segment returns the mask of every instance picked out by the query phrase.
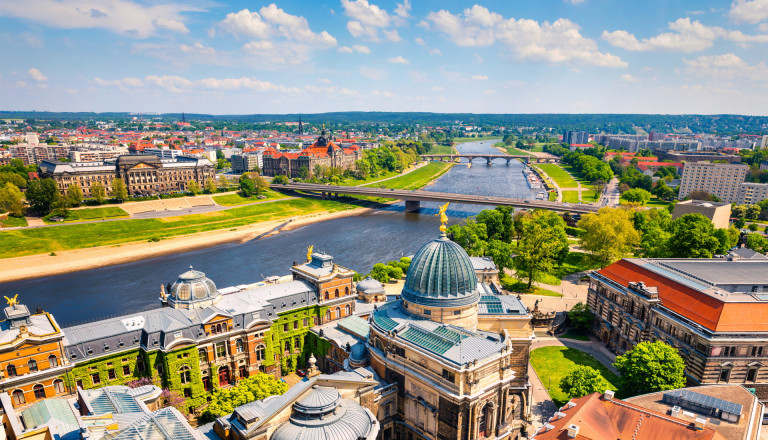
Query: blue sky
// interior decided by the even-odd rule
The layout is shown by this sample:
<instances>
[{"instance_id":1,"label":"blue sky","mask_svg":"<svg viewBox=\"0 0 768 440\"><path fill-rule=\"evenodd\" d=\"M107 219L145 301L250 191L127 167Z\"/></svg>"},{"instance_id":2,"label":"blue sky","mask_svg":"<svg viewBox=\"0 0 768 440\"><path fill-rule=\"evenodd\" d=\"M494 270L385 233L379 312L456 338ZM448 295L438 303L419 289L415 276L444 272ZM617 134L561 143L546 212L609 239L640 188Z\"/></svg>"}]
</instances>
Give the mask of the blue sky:
<instances>
[{"instance_id":1,"label":"blue sky","mask_svg":"<svg viewBox=\"0 0 768 440\"><path fill-rule=\"evenodd\" d=\"M0 0L0 110L182 112L225 114L345 111L410 111L504 113L715 113L768 114L768 0L701 1L517 0L475 2L403 0L259 1Z\"/></svg>"}]
</instances>

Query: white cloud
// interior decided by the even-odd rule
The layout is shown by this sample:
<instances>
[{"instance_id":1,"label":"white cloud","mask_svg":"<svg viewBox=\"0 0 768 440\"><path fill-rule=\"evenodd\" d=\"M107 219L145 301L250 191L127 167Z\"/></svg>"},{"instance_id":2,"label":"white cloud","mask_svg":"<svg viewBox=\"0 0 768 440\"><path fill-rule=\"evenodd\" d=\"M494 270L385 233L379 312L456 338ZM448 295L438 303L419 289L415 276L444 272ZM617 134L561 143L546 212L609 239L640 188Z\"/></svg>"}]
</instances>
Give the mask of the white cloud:
<instances>
[{"instance_id":1,"label":"white cloud","mask_svg":"<svg viewBox=\"0 0 768 440\"><path fill-rule=\"evenodd\" d=\"M397 56L397 57L390 58L387 60L389 63L398 64L410 64L410 62L408 60L401 56Z\"/></svg>"},{"instance_id":2,"label":"white cloud","mask_svg":"<svg viewBox=\"0 0 768 440\"><path fill-rule=\"evenodd\" d=\"M489 46L498 42L503 43L518 60L552 63L576 62L606 67L626 67L627 63L623 61L617 56L599 51L595 41L582 35L579 26L567 19L561 18L551 23L525 19L506 18L477 4L459 14L454 14L445 10L428 13L427 18L436 29L444 34L458 46L469 47Z\"/></svg>"},{"instance_id":3,"label":"white cloud","mask_svg":"<svg viewBox=\"0 0 768 440\"><path fill-rule=\"evenodd\" d=\"M320 87L312 85L306 85L304 88L307 92L321 94L333 95L338 96L338 95L351 96L361 96L361 93L359 91L347 88L340 88L336 86L328 87Z\"/></svg>"},{"instance_id":4,"label":"white cloud","mask_svg":"<svg viewBox=\"0 0 768 440\"><path fill-rule=\"evenodd\" d=\"M246 43L242 48L243 52L256 57L259 64L272 66L281 65L295 65L305 63L310 60L312 53L312 49L309 45L292 42L281 42L275 43L268 40L259 40Z\"/></svg>"},{"instance_id":5,"label":"white cloud","mask_svg":"<svg viewBox=\"0 0 768 440\"><path fill-rule=\"evenodd\" d=\"M362 45L354 45L351 47L345 46L339 47L338 51L344 53L352 53L356 52L358 53L369 54L371 53L370 49L366 46Z\"/></svg>"},{"instance_id":6,"label":"white cloud","mask_svg":"<svg viewBox=\"0 0 768 440\"><path fill-rule=\"evenodd\" d=\"M584 2L586 0L564 0L568 3L570 3L574 5L580 4Z\"/></svg>"},{"instance_id":7,"label":"white cloud","mask_svg":"<svg viewBox=\"0 0 768 440\"><path fill-rule=\"evenodd\" d=\"M426 44L425 40L419 37L418 37L414 39L414 42L420 46L425 46Z\"/></svg>"},{"instance_id":8,"label":"white cloud","mask_svg":"<svg viewBox=\"0 0 768 440\"><path fill-rule=\"evenodd\" d=\"M741 44L756 43L768 43L768 35L747 35L739 31L734 31L715 26L705 26L697 20L693 21L687 17L669 23L668 28L673 32L666 32L650 38L638 39L635 35L623 30L619 30L611 32L606 31L602 32L602 39L617 47L632 51L667 51L692 52L704 50L713 46L715 40L720 38Z\"/></svg>"},{"instance_id":9,"label":"white cloud","mask_svg":"<svg viewBox=\"0 0 768 440\"><path fill-rule=\"evenodd\" d=\"M364 66L359 69L361 75L366 78L373 80L380 81L386 79L388 75L386 71L369 67Z\"/></svg>"},{"instance_id":10,"label":"white cloud","mask_svg":"<svg viewBox=\"0 0 768 440\"><path fill-rule=\"evenodd\" d=\"M304 44L311 44L326 47L335 47L338 41L326 31L318 33L311 31L307 20L302 16L292 15L273 4L261 8L258 12L252 12L246 9L234 13L230 13L218 24L221 28L237 36L253 37L263 39L272 38L279 35L287 40L295 40Z\"/></svg>"},{"instance_id":11,"label":"white cloud","mask_svg":"<svg viewBox=\"0 0 768 440\"><path fill-rule=\"evenodd\" d=\"M386 10L366 0L340 0L345 13L350 19L347 23L347 29L353 37L366 39L372 41L380 41L379 30L383 33L385 38L391 41L397 42L401 41L401 37L394 27L404 25L409 16L409 12L411 8L410 0L406 0L402 3L397 5L393 14L388 13Z\"/></svg>"},{"instance_id":12,"label":"white cloud","mask_svg":"<svg viewBox=\"0 0 768 440\"><path fill-rule=\"evenodd\" d=\"M337 49L337 51L343 53L353 53L354 51L351 47L343 46L342 46Z\"/></svg>"},{"instance_id":13,"label":"white cloud","mask_svg":"<svg viewBox=\"0 0 768 440\"><path fill-rule=\"evenodd\" d=\"M235 13L230 13L218 24L222 29L235 35L260 38L267 38L271 32L271 26L263 20L261 16L256 12L252 12L247 9L243 9Z\"/></svg>"},{"instance_id":14,"label":"white cloud","mask_svg":"<svg viewBox=\"0 0 768 440\"><path fill-rule=\"evenodd\" d=\"M150 75L145 78L146 84L153 85L167 90L173 92L190 92L210 90L217 91L250 90L260 92L276 91L283 92L298 92L300 89L292 88L288 88L269 82L247 77L235 78L207 78L196 80L191 80L178 76L156 76Z\"/></svg>"},{"instance_id":15,"label":"white cloud","mask_svg":"<svg viewBox=\"0 0 768 440\"><path fill-rule=\"evenodd\" d=\"M34 80L38 82L44 82L48 80L48 79L41 71L36 68L32 67L34 68L30 68L27 72L32 78Z\"/></svg>"},{"instance_id":16,"label":"white cloud","mask_svg":"<svg viewBox=\"0 0 768 440\"><path fill-rule=\"evenodd\" d=\"M432 49L429 51L430 55L442 55L442 52L438 49L434 48L436 49Z\"/></svg>"},{"instance_id":17,"label":"white cloud","mask_svg":"<svg viewBox=\"0 0 768 440\"><path fill-rule=\"evenodd\" d=\"M478 54L474 54L474 58L476 63L480 64L484 62L484 58L480 55Z\"/></svg>"},{"instance_id":18,"label":"white cloud","mask_svg":"<svg viewBox=\"0 0 768 440\"><path fill-rule=\"evenodd\" d=\"M484 81L488 80L488 76L484 75L475 75L471 76L471 79L477 81Z\"/></svg>"},{"instance_id":19,"label":"white cloud","mask_svg":"<svg viewBox=\"0 0 768 440\"><path fill-rule=\"evenodd\" d=\"M687 72L691 74L705 75L720 79L726 79L730 80L743 79L759 82L764 82L768 81L768 68L764 61L751 65L733 53L728 54L705 56L701 56L693 60L683 59L683 61L688 67Z\"/></svg>"},{"instance_id":20,"label":"white cloud","mask_svg":"<svg viewBox=\"0 0 768 440\"><path fill-rule=\"evenodd\" d=\"M129 77L124 78L115 80L106 80L97 77L92 80L92 83L98 86L116 86L124 90L133 87L140 87L144 85L143 81L141 79Z\"/></svg>"},{"instance_id":21,"label":"white cloud","mask_svg":"<svg viewBox=\"0 0 768 440\"><path fill-rule=\"evenodd\" d=\"M765 20L768 16L768 1L764 0L734 0L731 5L731 8L729 12L730 18L737 23L749 23L753 24Z\"/></svg>"},{"instance_id":22,"label":"white cloud","mask_svg":"<svg viewBox=\"0 0 768 440\"><path fill-rule=\"evenodd\" d=\"M427 72L419 71L409 71L408 74L410 79L414 82L426 82L428 77L428 76Z\"/></svg>"},{"instance_id":23,"label":"white cloud","mask_svg":"<svg viewBox=\"0 0 768 440\"><path fill-rule=\"evenodd\" d=\"M397 16L404 18L408 18L409 16L409 12L411 9L411 4L410 0L404 0L403 3L397 5L394 11Z\"/></svg>"},{"instance_id":24,"label":"white cloud","mask_svg":"<svg viewBox=\"0 0 768 440\"><path fill-rule=\"evenodd\" d=\"M391 30L383 30L382 32L388 41L397 42L403 41L399 34L396 28Z\"/></svg>"},{"instance_id":25,"label":"white cloud","mask_svg":"<svg viewBox=\"0 0 768 440\"><path fill-rule=\"evenodd\" d=\"M332 84L332 82L330 79L326 78L318 78L317 81L318 83L325 84Z\"/></svg>"},{"instance_id":26,"label":"white cloud","mask_svg":"<svg viewBox=\"0 0 768 440\"><path fill-rule=\"evenodd\" d=\"M89 28L105 29L120 34L143 38L149 37L161 30L167 30L185 33L189 32L184 23L183 12L202 11L199 8L179 3L156 4L147 6L130 0L29 0L19 1L7 0L0 2L0 15L16 17L42 23L49 26L66 29Z\"/></svg>"},{"instance_id":27,"label":"white cloud","mask_svg":"<svg viewBox=\"0 0 768 440\"><path fill-rule=\"evenodd\" d=\"M23 88L27 86L26 82L22 81L18 81L15 83L15 87L19 88Z\"/></svg>"},{"instance_id":28,"label":"white cloud","mask_svg":"<svg viewBox=\"0 0 768 440\"><path fill-rule=\"evenodd\" d=\"M214 48L205 46L199 42L192 45L180 44L179 48L182 52L187 53L203 55L215 55L216 51Z\"/></svg>"},{"instance_id":29,"label":"white cloud","mask_svg":"<svg viewBox=\"0 0 768 440\"><path fill-rule=\"evenodd\" d=\"M620 77L622 81L632 83L636 83L641 81L641 79L637 77L630 74L624 74Z\"/></svg>"}]
</instances>

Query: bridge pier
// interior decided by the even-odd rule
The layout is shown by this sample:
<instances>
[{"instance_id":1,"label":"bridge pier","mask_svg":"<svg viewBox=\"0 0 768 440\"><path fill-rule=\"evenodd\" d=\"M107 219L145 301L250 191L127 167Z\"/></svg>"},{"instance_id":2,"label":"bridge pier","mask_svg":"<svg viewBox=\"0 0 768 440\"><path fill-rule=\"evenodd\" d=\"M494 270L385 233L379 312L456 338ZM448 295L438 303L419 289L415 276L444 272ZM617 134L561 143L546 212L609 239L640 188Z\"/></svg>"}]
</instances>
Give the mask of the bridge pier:
<instances>
[{"instance_id":1,"label":"bridge pier","mask_svg":"<svg viewBox=\"0 0 768 440\"><path fill-rule=\"evenodd\" d=\"M510 164L511 159L506 159L506 166L509 166Z\"/></svg>"},{"instance_id":2,"label":"bridge pier","mask_svg":"<svg viewBox=\"0 0 768 440\"><path fill-rule=\"evenodd\" d=\"M420 201L416 200L406 200L405 203L405 212L418 212L420 209Z\"/></svg>"},{"instance_id":3,"label":"bridge pier","mask_svg":"<svg viewBox=\"0 0 768 440\"><path fill-rule=\"evenodd\" d=\"M492 161L492 158L488 157L486 158L487 166L490 166Z\"/></svg>"},{"instance_id":4,"label":"bridge pier","mask_svg":"<svg viewBox=\"0 0 768 440\"><path fill-rule=\"evenodd\" d=\"M327 192L323 191L322 194L322 199L327 199L328 197Z\"/></svg>"}]
</instances>

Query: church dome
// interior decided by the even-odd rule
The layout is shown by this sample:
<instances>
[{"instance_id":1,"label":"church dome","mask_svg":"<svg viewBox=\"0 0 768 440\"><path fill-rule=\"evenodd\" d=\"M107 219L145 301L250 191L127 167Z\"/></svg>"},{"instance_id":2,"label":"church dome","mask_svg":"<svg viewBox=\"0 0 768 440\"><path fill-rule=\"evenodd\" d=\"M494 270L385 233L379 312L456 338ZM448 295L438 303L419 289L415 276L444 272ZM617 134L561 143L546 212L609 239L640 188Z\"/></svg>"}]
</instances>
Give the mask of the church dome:
<instances>
[{"instance_id":1,"label":"church dome","mask_svg":"<svg viewBox=\"0 0 768 440\"><path fill-rule=\"evenodd\" d=\"M194 270L190 266L190 270L180 274L177 280L171 287L169 294L169 300L175 307L186 308L191 308L195 305L205 306L209 305L220 296L220 295L213 281L211 280L202 272Z\"/></svg>"},{"instance_id":2,"label":"church dome","mask_svg":"<svg viewBox=\"0 0 768 440\"><path fill-rule=\"evenodd\" d=\"M465 250L459 245L443 235L428 243L417 252L411 261L402 293L403 300L423 306L432 307L460 307L476 304L480 297L477 285L477 278L471 261Z\"/></svg>"},{"instance_id":3,"label":"church dome","mask_svg":"<svg viewBox=\"0 0 768 440\"><path fill-rule=\"evenodd\" d=\"M374 279L369 276L363 280L357 283L356 288L358 292L365 294L383 293L384 291L383 285L377 280Z\"/></svg>"},{"instance_id":4,"label":"church dome","mask_svg":"<svg viewBox=\"0 0 768 440\"><path fill-rule=\"evenodd\" d=\"M349 358L350 363L355 364L354 366L361 366L367 364L369 357L368 350L366 345L364 341L359 341L354 345L352 346L350 351Z\"/></svg>"}]
</instances>

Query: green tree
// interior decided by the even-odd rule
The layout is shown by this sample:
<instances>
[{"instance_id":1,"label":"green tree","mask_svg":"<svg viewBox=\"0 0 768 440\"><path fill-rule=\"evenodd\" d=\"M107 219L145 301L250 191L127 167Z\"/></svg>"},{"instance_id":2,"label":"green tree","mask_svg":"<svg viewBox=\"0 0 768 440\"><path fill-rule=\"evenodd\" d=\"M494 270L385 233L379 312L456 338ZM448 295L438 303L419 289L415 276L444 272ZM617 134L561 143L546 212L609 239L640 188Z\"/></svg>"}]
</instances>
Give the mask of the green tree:
<instances>
[{"instance_id":1,"label":"green tree","mask_svg":"<svg viewBox=\"0 0 768 440\"><path fill-rule=\"evenodd\" d=\"M757 219L759 216L761 212L761 207L756 204L752 204L754 205L749 205L746 210L745 216L749 219Z\"/></svg>"},{"instance_id":2,"label":"green tree","mask_svg":"<svg viewBox=\"0 0 768 440\"><path fill-rule=\"evenodd\" d=\"M278 175L280 176L276 176L272 179L272 183L277 184L286 184L290 183L289 179L286 176L282 175Z\"/></svg>"},{"instance_id":3,"label":"green tree","mask_svg":"<svg viewBox=\"0 0 768 440\"><path fill-rule=\"evenodd\" d=\"M0 187L0 212L8 211L10 215L17 217L22 216L24 204L23 203L23 194L20 189L13 184L14 183L6 182L4 186Z\"/></svg>"},{"instance_id":4,"label":"green tree","mask_svg":"<svg viewBox=\"0 0 768 440\"><path fill-rule=\"evenodd\" d=\"M255 194L256 190L255 184L254 182L247 173L243 173L239 179L239 189L243 197L251 197Z\"/></svg>"},{"instance_id":5,"label":"green tree","mask_svg":"<svg viewBox=\"0 0 768 440\"><path fill-rule=\"evenodd\" d=\"M666 244L668 256L674 258L711 258L720 247L720 243L714 232L714 227L711 221L703 215L697 213L695 214L686 214L673 221L670 228L670 237Z\"/></svg>"},{"instance_id":6,"label":"green tree","mask_svg":"<svg viewBox=\"0 0 768 440\"><path fill-rule=\"evenodd\" d=\"M743 229L744 228L746 224L746 220L743 218L738 218L732 225L739 229Z\"/></svg>"},{"instance_id":7,"label":"green tree","mask_svg":"<svg viewBox=\"0 0 768 440\"><path fill-rule=\"evenodd\" d=\"M747 206L745 205L736 205L732 207L732 217L739 218L744 218L747 212Z\"/></svg>"},{"instance_id":8,"label":"green tree","mask_svg":"<svg viewBox=\"0 0 768 440\"><path fill-rule=\"evenodd\" d=\"M591 255L603 267L630 254L640 242L640 236L633 226L630 212L624 209L605 207L595 213L584 215L578 223L578 227L585 231L580 238L581 247Z\"/></svg>"},{"instance_id":9,"label":"green tree","mask_svg":"<svg viewBox=\"0 0 768 440\"><path fill-rule=\"evenodd\" d=\"M301 179L305 179L308 178L309 174L309 171L307 167L305 166L301 166L299 169L297 175L298 173L297 177Z\"/></svg>"},{"instance_id":10,"label":"green tree","mask_svg":"<svg viewBox=\"0 0 768 440\"><path fill-rule=\"evenodd\" d=\"M30 205L33 210L44 215L50 213L56 202L59 200L60 196L56 182L52 179L47 178L43 179L38 179L30 181L26 193L26 197Z\"/></svg>"},{"instance_id":11,"label":"green tree","mask_svg":"<svg viewBox=\"0 0 768 440\"><path fill-rule=\"evenodd\" d=\"M522 220L521 239L516 243L515 250L516 254L513 259L518 279L527 280L527 288L531 289L533 281L538 279L542 272L550 271L563 256L563 251L567 256L568 248L568 243L565 231L565 225L561 217L551 212L537 210ZM550 223L551 213L561 224L559 228Z\"/></svg>"},{"instance_id":12,"label":"green tree","mask_svg":"<svg viewBox=\"0 0 768 440\"><path fill-rule=\"evenodd\" d=\"M748 230L753 232L757 232L759 229L759 228L758 224L754 223L750 223L747 227Z\"/></svg>"},{"instance_id":13,"label":"green tree","mask_svg":"<svg viewBox=\"0 0 768 440\"><path fill-rule=\"evenodd\" d=\"M256 195L259 195L265 192L269 189L269 184L265 178L261 176L257 175L253 178L253 179Z\"/></svg>"},{"instance_id":14,"label":"green tree","mask_svg":"<svg viewBox=\"0 0 768 440\"><path fill-rule=\"evenodd\" d=\"M719 228L714 231L714 235L717 239L719 243L719 246L716 252L719 254L725 254L732 248L737 245L740 235L740 231L733 227L727 229Z\"/></svg>"},{"instance_id":15,"label":"green tree","mask_svg":"<svg viewBox=\"0 0 768 440\"><path fill-rule=\"evenodd\" d=\"M79 184L73 183L68 186L66 193L66 199L67 203L71 206L79 206L82 202L83 198L83 194L82 189Z\"/></svg>"},{"instance_id":16,"label":"green tree","mask_svg":"<svg viewBox=\"0 0 768 440\"><path fill-rule=\"evenodd\" d=\"M200 194L201 190L199 183L195 180L190 180L187 184L187 191L191 193L192 195L196 195Z\"/></svg>"},{"instance_id":17,"label":"green tree","mask_svg":"<svg viewBox=\"0 0 768 440\"><path fill-rule=\"evenodd\" d=\"M685 387L685 379L684 374L685 364L676 349L661 341L654 342L642 342L623 355L617 357L613 365L621 373L620 386L621 394L626 397Z\"/></svg>"},{"instance_id":18,"label":"green tree","mask_svg":"<svg viewBox=\"0 0 768 440\"><path fill-rule=\"evenodd\" d=\"M90 191L92 198L96 200L100 205L104 202L106 198L106 191L103 185L99 182L94 182L90 184Z\"/></svg>"},{"instance_id":19,"label":"green tree","mask_svg":"<svg viewBox=\"0 0 768 440\"><path fill-rule=\"evenodd\" d=\"M273 376L265 373L256 373L245 379L241 379L237 386L229 388L220 388L213 392L210 403L206 408L203 414L203 421L209 421L221 416L232 413L235 408L256 400L262 400L270 396L282 394L288 390L288 386L285 382L281 382Z\"/></svg>"},{"instance_id":20,"label":"green tree","mask_svg":"<svg viewBox=\"0 0 768 440\"><path fill-rule=\"evenodd\" d=\"M751 249L757 252L763 253L768 252L768 241L762 234L758 233L751 233L746 236L746 246Z\"/></svg>"},{"instance_id":21,"label":"green tree","mask_svg":"<svg viewBox=\"0 0 768 440\"><path fill-rule=\"evenodd\" d=\"M491 258L501 273L506 269L510 269L514 267L514 264L512 254L514 249L514 245L500 240L493 239L488 242L485 255Z\"/></svg>"},{"instance_id":22,"label":"green tree","mask_svg":"<svg viewBox=\"0 0 768 440\"><path fill-rule=\"evenodd\" d=\"M126 186L124 182L121 178L115 178L112 182L111 196L115 199L122 201L126 200L128 197L128 192Z\"/></svg>"},{"instance_id":23,"label":"green tree","mask_svg":"<svg viewBox=\"0 0 768 440\"><path fill-rule=\"evenodd\" d=\"M227 176L223 174L222 173L219 177L218 182L218 186L222 188L228 188L230 184L229 180Z\"/></svg>"},{"instance_id":24,"label":"green tree","mask_svg":"<svg viewBox=\"0 0 768 440\"><path fill-rule=\"evenodd\" d=\"M610 388L609 384L602 376L599 371L589 366L582 365L578 365L566 375L562 377L559 385L562 391L571 398L579 398L596 392L601 393Z\"/></svg>"},{"instance_id":25,"label":"green tree","mask_svg":"<svg viewBox=\"0 0 768 440\"><path fill-rule=\"evenodd\" d=\"M484 256L487 246L487 228L486 224L477 222L473 220L467 220L464 225L453 225L448 228L448 233L454 241L463 247L470 256Z\"/></svg>"},{"instance_id":26,"label":"green tree","mask_svg":"<svg viewBox=\"0 0 768 440\"><path fill-rule=\"evenodd\" d=\"M575 328L585 332L591 328L594 316L586 304L579 302L571 308L571 309L568 313L568 318L572 326Z\"/></svg>"},{"instance_id":27,"label":"green tree","mask_svg":"<svg viewBox=\"0 0 768 440\"><path fill-rule=\"evenodd\" d=\"M620 199L628 203L640 205L644 205L650 201L651 197L651 193L643 189L639 188L635 188L627 191L622 194Z\"/></svg>"}]
</instances>

